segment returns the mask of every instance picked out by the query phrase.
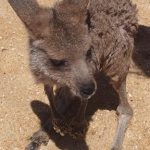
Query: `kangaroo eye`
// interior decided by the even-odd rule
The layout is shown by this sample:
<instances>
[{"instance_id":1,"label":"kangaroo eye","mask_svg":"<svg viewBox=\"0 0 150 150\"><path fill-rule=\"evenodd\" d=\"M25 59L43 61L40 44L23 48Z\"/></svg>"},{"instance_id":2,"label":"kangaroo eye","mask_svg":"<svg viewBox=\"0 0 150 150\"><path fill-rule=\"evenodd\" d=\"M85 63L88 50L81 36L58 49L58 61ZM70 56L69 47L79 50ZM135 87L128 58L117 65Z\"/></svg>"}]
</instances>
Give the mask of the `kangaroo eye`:
<instances>
[{"instance_id":1,"label":"kangaroo eye","mask_svg":"<svg viewBox=\"0 0 150 150\"><path fill-rule=\"evenodd\" d=\"M51 64L56 67L61 67L66 65L66 60L62 60L50 59Z\"/></svg>"},{"instance_id":2,"label":"kangaroo eye","mask_svg":"<svg viewBox=\"0 0 150 150\"><path fill-rule=\"evenodd\" d=\"M88 50L86 55L88 58L91 57L92 53L91 49L89 50Z\"/></svg>"},{"instance_id":3,"label":"kangaroo eye","mask_svg":"<svg viewBox=\"0 0 150 150\"><path fill-rule=\"evenodd\" d=\"M92 57L92 48L91 48L87 51L86 55L87 59L91 59Z\"/></svg>"}]
</instances>

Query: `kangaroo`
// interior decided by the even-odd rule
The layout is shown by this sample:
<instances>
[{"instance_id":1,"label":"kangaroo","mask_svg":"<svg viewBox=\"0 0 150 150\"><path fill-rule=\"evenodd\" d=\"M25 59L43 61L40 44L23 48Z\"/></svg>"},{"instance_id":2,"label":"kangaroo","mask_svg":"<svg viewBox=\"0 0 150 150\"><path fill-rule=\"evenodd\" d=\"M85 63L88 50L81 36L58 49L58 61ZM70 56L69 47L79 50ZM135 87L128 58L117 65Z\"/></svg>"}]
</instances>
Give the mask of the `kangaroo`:
<instances>
[{"instance_id":1,"label":"kangaroo","mask_svg":"<svg viewBox=\"0 0 150 150\"><path fill-rule=\"evenodd\" d=\"M77 114L73 119L72 123L74 128L78 128L86 125L85 112L88 101L94 94L97 88L97 82L94 76L97 73L103 72L109 79L110 83L118 94L119 98L119 104L117 108L117 112L119 116L118 124L112 145L111 150L121 150L127 126L132 117L133 113L132 109L128 103L126 91L126 79L129 69L132 52L134 48L134 36L138 28L137 19L137 11L136 6L132 4L130 0L65 0L57 1L53 7L49 8L44 8L40 7L36 0L8 0L11 6L25 25L28 31L29 35L30 68L37 81L43 83L44 85L45 92L49 98L53 120L53 125L57 132L63 133L70 132L69 126L67 128L62 114L58 112L55 103L55 101L59 96L63 98L63 90L65 89L73 96L79 98L81 102L79 110ZM39 145L47 140L38 139L35 143ZM80 130L78 134L83 134ZM36 146L32 144L32 148ZM58 107L61 109L62 106Z\"/></svg>"}]
</instances>

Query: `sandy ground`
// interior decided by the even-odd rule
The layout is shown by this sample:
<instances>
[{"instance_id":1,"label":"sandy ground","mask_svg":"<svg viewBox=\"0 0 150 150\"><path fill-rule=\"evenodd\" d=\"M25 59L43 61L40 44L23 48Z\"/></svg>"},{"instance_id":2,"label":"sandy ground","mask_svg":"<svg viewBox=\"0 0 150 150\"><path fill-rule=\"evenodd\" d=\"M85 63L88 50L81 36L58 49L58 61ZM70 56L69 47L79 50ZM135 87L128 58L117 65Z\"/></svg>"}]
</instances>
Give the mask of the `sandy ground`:
<instances>
[{"instance_id":1,"label":"sandy ground","mask_svg":"<svg viewBox=\"0 0 150 150\"><path fill-rule=\"evenodd\" d=\"M6 0L0 0L0 150L23 150L28 143L31 135L40 128L40 126L47 118L49 111L48 100L44 94L42 85L36 85L28 67L27 35L27 33L23 25L11 8ZM134 52L133 66L128 77L127 88L129 101L134 111L134 116L130 125L127 131L124 143L124 150L150 150L150 78L150 6L150 0L133 0L137 5L139 9L139 23L143 26L140 26L140 32L137 41L138 50ZM82 141L75 141L68 137L63 138L56 134L50 137L50 141L47 147L42 147L43 150L51 149L52 150L57 150L61 149L68 150L108 150L111 144L117 122L117 118L113 109L112 110L107 107L99 107L102 109L95 108L93 107L89 129L86 135L86 139ZM42 2L44 5L46 0ZM107 97L104 99L107 101Z\"/></svg>"}]
</instances>

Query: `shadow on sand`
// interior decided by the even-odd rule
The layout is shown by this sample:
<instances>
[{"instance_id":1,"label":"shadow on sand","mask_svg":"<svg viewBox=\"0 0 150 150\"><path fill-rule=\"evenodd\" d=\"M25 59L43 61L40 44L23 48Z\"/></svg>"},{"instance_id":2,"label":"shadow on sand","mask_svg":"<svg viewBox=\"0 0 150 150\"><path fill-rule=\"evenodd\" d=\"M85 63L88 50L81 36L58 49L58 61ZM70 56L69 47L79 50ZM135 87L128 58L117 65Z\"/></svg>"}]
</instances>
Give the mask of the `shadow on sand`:
<instances>
[{"instance_id":1,"label":"shadow on sand","mask_svg":"<svg viewBox=\"0 0 150 150\"><path fill-rule=\"evenodd\" d=\"M144 26L145 25L140 25L139 28L137 36L135 42L135 50L133 54L133 60L138 67L138 68L142 70L142 71L146 76L150 77L150 27Z\"/></svg>"}]
</instances>

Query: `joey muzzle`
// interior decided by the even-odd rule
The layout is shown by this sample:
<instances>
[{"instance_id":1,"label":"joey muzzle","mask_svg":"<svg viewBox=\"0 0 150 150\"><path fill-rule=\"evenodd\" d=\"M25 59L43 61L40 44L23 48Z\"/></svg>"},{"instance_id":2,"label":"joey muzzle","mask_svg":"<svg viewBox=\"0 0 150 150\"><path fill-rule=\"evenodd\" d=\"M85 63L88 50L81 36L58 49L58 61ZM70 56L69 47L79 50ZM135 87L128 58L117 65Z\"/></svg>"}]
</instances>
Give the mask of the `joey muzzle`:
<instances>
[{"instance_id":1,"label":"joey muzzle","mask_svg":"<svg viewBox=\"0 0 150 150\"><path fill-rule=\"evenodd\" d=\"M95 83L93 81L85 83L80 86L80 95L84 98L89 98L90 97L95 93L96 87Z\"/></svg>"}]
</instances>

